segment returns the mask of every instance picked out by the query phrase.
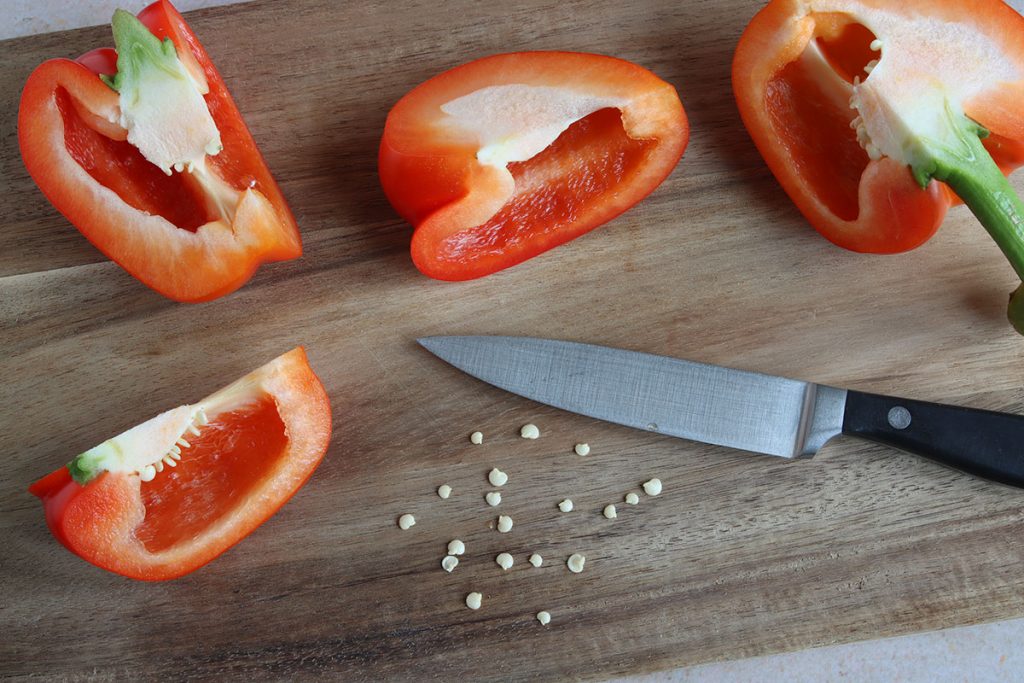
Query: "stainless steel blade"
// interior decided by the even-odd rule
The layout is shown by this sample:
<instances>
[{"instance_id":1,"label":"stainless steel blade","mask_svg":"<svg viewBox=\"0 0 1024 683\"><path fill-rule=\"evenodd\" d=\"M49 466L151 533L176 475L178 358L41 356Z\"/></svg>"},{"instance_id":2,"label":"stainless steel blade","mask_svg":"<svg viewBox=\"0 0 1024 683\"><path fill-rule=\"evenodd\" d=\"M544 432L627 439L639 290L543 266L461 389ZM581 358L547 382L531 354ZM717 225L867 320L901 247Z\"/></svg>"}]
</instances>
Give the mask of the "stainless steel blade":
<instances>
[{"instance_id":1,"label":"stainless steel blade","mask_svg":"<svg viewBox=\"0 0 1024 683\"><path fill-rule=\"evenodd\" d=\"M420 338L419 343L437 356L469 374L498 387L545 404L630 427L718 445L789 458L813 455L827 440L841 432L847 391L822 385L661 356L573 342L517 337L485 336L452 336Z\"/></svg>"}]
</instances>

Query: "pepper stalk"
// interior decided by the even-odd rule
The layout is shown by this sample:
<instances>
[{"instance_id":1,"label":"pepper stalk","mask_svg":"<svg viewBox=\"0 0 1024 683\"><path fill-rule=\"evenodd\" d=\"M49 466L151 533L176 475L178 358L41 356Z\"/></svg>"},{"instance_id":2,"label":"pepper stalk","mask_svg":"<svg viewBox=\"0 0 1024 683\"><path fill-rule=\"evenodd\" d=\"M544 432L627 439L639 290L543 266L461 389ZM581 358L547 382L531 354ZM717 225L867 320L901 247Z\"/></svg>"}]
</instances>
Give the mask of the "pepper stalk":
<instances>
[{"instance_id":1,"label":"pepper stalk","mask_svg":"<svg viewBox=\"0 0 1024 683\"><path fill-rule=\"evenodd\" d=\"M1019 277L1024 281L1024 205L981 141L989 134L987 130L964 115L955 113L947 101L945 109L948 134L941 139L919 137L914 140L915 146L911 171L923 189L933 179L945 182L959 196L978 219L1005 255ZM1008 319L1018 333L1024 334L1024 282L1010 295L1007 313Z\"/></svg>"}]
</instances>

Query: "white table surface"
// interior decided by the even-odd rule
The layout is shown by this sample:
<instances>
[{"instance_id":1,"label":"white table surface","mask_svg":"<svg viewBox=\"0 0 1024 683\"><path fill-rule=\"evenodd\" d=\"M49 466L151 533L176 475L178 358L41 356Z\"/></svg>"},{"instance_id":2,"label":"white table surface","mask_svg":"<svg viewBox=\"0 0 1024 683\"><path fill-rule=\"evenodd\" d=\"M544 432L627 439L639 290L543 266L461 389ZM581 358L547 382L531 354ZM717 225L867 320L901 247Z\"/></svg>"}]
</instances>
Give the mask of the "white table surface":
<instances>
[{"instance_id":1,"label":"white table surface","mask_svg":"<svg viewBox=\"0 0 1024 683\"><path fill-rule=\"evenodd\" d=\"M613 683L660 683L785 681L789 683L819 683L829 681L853 681L867 683L932 683L936 681L967 681L973 683L1024 681L1024 618L1007 621L814 649L734 661L712 663L641 676L617 679ZM107 23L116 7L137 11L148 3L135 0L1 0L0 40L14 37ZM239 0L176 0L175 5L180 11L244 1ZM1024 12L1024 0L1010 0L1009 4Z\"/></svg>"}]
</instances>

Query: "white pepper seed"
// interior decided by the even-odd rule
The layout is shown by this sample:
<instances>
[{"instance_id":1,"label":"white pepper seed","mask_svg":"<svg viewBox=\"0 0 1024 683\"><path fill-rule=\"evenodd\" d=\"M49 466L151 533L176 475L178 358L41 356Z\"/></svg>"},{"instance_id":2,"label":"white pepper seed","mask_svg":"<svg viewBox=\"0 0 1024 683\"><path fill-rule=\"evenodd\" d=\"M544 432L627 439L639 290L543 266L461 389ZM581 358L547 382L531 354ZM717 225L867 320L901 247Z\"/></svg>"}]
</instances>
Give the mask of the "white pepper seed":
<instances>
[{"instance_id":1,"label":"white pepper seed","mask_svg":"<svg viewBox=\"0 0 1024 683\"><path fill-rule=\"evenodd\" d=\"M502 471L494 467L488 474L488 479L491 485L499 487L507 483L508 479L508 475Z\"/></svg>"},{"instance_id":2,"label":"white pepper seed","mask_svg":"<svg viewBox=\"0 0 1024 683\"><path fill-rule=\"evenodd\" d=\"M653 478L642 484L643 488L646 494L650 496L658 496L662 491L662 482L657 478Z\"/></svg>"}]
</instances>

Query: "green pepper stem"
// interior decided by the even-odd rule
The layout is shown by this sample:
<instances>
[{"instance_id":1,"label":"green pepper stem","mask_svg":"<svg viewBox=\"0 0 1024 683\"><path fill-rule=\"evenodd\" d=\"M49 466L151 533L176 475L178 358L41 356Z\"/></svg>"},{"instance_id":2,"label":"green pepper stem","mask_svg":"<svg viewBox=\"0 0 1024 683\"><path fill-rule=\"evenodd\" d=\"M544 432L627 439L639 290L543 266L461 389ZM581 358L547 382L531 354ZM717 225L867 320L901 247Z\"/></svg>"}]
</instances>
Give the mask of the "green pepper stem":
<instances>
[{"instance_id":1,"label":"green pepper stem","mask_svg":"<svg viewBox=\"0 0 1024 683\"><path fill-rule=\"evenodd\" d=\"M1003 252L1019 277L1024 281L1024 205L980 140L988 132L976 124L964 118L957 127L956 145L924 145L927 150L930 162L927 176L947 183L975 215ZM1022 287L1011 295L1008 318L1018 332L1024 335L1024 296Z\"/></svg>"}]
</instances>

